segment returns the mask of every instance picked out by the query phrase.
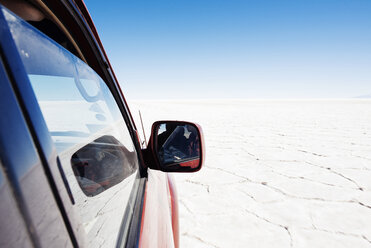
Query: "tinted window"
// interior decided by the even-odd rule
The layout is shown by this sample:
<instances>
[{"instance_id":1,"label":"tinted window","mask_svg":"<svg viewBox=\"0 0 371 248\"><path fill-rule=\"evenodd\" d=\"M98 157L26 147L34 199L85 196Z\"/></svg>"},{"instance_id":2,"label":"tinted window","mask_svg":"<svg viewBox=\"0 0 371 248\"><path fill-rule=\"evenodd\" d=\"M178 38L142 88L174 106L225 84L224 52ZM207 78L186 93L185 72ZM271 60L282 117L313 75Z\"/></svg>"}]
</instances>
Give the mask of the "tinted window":
<instances>
[{"instance_id":1,"label":"tinted window","mask_svg":"<svg viewBox=\"0 0 371 248\"><path fill-rule=\"evenodd\" d=\"M118 107L109 89L99 76L86 64L57 44L8 12L4 11L7 20L18 50L25 67L48 128L59 156L75 201L75 209L81 217L81 224L85 230L90 247L111 247L115 245L117 236L138 166L137 155L126 124Z\"/></svg>"}]
</instances>

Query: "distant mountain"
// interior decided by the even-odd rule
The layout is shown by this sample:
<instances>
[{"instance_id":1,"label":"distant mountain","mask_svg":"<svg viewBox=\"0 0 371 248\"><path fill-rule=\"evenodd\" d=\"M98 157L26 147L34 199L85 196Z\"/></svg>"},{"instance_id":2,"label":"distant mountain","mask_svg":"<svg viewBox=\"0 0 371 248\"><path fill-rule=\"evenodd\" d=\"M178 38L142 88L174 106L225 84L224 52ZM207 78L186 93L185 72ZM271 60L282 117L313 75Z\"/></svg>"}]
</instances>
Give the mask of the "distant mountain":
<instances>
[{"instance_id":1,"label":"distant mountain","mask_svg":"<svg viewBox=\"0 0 371 248\"><path fill-rule=\"evenodd\" d=\"M369 95L364 95L353 97L356 98L371 98L371 94L367 94Z\"/></svg>"}]
</instances>

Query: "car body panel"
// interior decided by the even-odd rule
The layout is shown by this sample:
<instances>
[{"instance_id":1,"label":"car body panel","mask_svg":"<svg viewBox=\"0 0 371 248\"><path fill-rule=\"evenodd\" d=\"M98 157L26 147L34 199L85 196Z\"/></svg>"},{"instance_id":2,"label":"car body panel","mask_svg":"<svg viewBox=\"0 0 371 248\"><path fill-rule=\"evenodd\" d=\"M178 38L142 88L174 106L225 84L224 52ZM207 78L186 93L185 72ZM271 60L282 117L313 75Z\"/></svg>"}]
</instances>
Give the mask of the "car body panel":
<instances>
[{"instance_id":1,"label":"car body panel","mask_svg":"<svg viewBox=\"0 0 371 248\"><path fill-rule=\"evenodd\" d=\"M140 237L139 247L147 248L148 247L168 247L170 248L175 247L172 225L171 204L169 187L167 175L163 172L152 170L148 170L148 180L144 202L145 202L144 210L142 216L141 236ZM163 193L167 191L167 195Z\"/></svg>"}]
</instances>

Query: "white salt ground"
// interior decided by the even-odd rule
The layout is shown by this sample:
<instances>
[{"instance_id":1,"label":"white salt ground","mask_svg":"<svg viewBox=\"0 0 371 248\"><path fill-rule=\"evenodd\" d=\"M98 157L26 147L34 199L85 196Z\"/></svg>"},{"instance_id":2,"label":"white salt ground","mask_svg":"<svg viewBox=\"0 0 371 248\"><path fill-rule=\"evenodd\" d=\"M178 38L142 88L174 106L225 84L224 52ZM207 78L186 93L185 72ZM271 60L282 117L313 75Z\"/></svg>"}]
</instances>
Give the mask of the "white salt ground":
<instances>
[{"instance_id":1,"label":"white salt ground","mask_svg":"<svg viewBox=\"0 0 371 248\"><path fill-rule=\"evenodd\" d=\"M206 163L200 172L192 174L175 174L179 198L181 247L334 247L371 247L371 100L206 100L180 101L128 101L133 115L139 125L138 109L141 110L148 140L151 125L155 120L170 119L194 121L202 125L204 131L207 152Z\"/></svg>"}]
</instances>

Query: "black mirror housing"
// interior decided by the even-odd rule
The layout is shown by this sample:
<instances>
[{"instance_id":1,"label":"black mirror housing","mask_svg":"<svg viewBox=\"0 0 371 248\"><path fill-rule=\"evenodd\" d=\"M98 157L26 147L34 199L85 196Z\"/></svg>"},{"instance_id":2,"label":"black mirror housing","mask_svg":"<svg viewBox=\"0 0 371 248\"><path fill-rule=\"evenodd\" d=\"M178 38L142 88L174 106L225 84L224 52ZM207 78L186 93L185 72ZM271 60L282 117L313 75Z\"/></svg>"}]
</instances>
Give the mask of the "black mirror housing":
<instances>
[{"instance_id":1,"label":"black mirror housing","mask_svg":"<svg viewBox=\"0 0 371 248\"><path fill-rule=\"evenodd\" d=\"M144 152L145 161L149 168L166 172L195 172L201 169L205 158L205 152L204 139L201 127L197 124L189 122L179 121L157 121L152 126L151 135L147 149Z\"/></svg>"}]
</instances>

